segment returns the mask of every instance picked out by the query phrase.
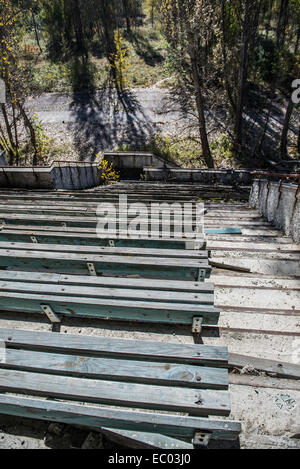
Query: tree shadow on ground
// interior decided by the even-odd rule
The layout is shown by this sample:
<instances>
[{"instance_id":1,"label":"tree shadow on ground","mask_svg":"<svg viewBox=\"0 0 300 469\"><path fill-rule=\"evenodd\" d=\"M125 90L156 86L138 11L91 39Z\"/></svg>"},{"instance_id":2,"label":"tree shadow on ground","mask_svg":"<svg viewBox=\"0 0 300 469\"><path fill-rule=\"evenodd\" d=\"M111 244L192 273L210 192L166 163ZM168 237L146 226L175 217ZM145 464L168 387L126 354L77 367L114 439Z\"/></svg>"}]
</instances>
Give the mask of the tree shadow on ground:
<instances>
[{"instance_id":1,"label":"tree shadow on ground","mask_svg":"<svg viewBox=\"0 0 300 469\"><path fill-rule=\"evenodd\" d=\"M108 79L105 86L101 90L96 90L94 84L90 82L88 91L77 91L75 86L70 107L72 118L72 122L67 125L74 135L74 145L79 154L80 161L94 161L97 153L113 149L118 146L127 145L137 149L147 141L156 131L156 125L150 122L134 92L128 90L118 91Z\"/></svg>"},{"instance_id":2,"label":"tree shadow on ground","mask_svg":"<svg viewBox=\"0 0 300 469\"><path fill-rule=\"evenodd\" d=\"M158 51L153 48L148 38L141 33L137 31L126 33L126 38L133 46L138 56L143 59L146 64L150 66L154 66L163 62L164 58Z\"/></svg>"}]
</instances>

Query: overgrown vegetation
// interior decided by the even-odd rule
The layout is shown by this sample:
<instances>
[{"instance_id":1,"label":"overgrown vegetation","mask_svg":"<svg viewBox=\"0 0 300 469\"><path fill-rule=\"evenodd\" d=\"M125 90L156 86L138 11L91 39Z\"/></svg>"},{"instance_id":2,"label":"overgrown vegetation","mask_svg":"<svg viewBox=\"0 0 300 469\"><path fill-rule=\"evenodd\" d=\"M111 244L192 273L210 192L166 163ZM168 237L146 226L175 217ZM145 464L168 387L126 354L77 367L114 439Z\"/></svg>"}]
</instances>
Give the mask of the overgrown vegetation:
<instances>
[{"instance_id":1,"label":"overgrown vegetation","mask_svg":"<svg viewBox=\"0 0 300 469\"><path fill-rule=\"evenodd\" d=\"M181 113L182 118L189 118L189 129L179 138L157 136L143 146L185 165L214 167L244 164L248 161L258 162L265 148L274 141L273 129L270 125L272 118L272 108L279 95L284 103L284 121L277 133L276 148L269 149L273 159L284 159L300 154L300 125L298 140L292 139L293 151L288 155L288 136L296 105L291 100L292 91L291 83L300 74L300 0L165 0L0 0L0 77L5 81L8 99L7 104L1 106L0 135L0 148L6 149L11 164L19 164L24 161L24 153L30 151L32 164L43 164L51 153L50 142L41 125L25 108L26 97L44 92L88 90L92 93L103 87L114 86L121 101L126 89L147 86L163 81L170 89L170 105Z\"/></svg>"},{"instance_id":2,"label":"overgrown vegetation","mask_svg":"<svg viewBox=\"0 0 300 469\"><path fill-rule=\"evenodd\" d=\"M99 162L98 167L97 166L99 173L100 177L100 181L102 185L106 185L118 182L120 175L113 167L112 163L109 164L108 161L98 154L97 153L96 157Z\"/></svg>"}]
</instances>

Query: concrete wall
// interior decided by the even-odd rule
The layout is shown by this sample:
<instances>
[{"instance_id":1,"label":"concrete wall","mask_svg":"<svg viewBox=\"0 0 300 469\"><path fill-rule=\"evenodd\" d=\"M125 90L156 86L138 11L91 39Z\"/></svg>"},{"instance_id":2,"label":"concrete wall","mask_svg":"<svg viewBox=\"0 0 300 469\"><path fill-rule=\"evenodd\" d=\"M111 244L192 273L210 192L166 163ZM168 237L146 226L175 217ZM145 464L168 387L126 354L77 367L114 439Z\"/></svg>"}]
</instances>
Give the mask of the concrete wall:
<instances>
[{"instance_id":1,"label":"concrete wall","mask_svg":"<svg viewBox=\"0 0 300 469\"><path fill-rule=\"evenodd\" d=\"M96 163L89 163L61 164L55 163L49 167L0 167L0 188L48 189L56 189L77 190L90 188L99 185L100 180Z\"/></svg>"},{"instance_id":2,"label":"concrete wall","mask_svg":"<svg viewBox=\"0 0 300 469\"><path fill-rule=\"evenodd\" d=\"M285 235L292 237L295 242L300 243L300 190L297 185L285 183L281 184L278 182L269 182L266 180L254 180L250 197L250 206L259 210L262 215L277 228L282 230Z\"/></svg>"},{"instance_id":3,"label":"concrete wall","mask_svg":"<svg viewBox=\"0 0 300 469\"><path fill-rule=\"evenodd\" d=\"M194 182L206 184L215 184L215 183L227 185L251 185L252 181L251 170L207 170L185 169L167 169L145 168L144 169L146 180L151 181L187 182Z\"/></svg>"},{"instance_id":4,"label":"concrete wall","mask_svg":"<svg viewBox=\"0 0 300 469\"><path fill-rule=\"evenodd\" d=\"M176 169L177 165L168 161L161 157L151 153L139 152L106 152L103 156L105 160L112 164L117 169L136 169L142 171L146 167L152 166L158 168L165 168L163 167L172 168L172 167Z\"/></svg>"}]
</instances>

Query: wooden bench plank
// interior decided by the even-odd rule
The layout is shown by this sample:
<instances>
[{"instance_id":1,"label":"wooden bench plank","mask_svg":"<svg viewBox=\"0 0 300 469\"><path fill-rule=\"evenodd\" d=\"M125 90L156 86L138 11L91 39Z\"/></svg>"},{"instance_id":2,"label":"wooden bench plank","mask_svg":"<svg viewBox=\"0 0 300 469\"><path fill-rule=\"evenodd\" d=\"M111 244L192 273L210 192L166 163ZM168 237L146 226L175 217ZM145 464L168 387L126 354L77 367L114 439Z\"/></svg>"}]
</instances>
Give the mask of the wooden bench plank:
<instances>
[{"instance_id":1,"label":"wooden bench plank","mask_svg":"<svg viewBox=\"0 0 300 469\"><path fill-rule=\"evenodd\" d=\"M37 351L17 350L7 348L5 352L5 361L0 363L0 368L23 371L35 372L51 374L60 374L65 376L84 377L88 378L162 385L170 386L189 387L203 389L209 389L224 390L228 389L228 370L220 368L213 368L201 366L162 362L148 362L133 360L92 357L84 355L69 355Z\"/></svg>"},{"instance_id":2,"label":"wooden bench plank","mask_svg":"<svg viewBox=\"0 0 300 469\"><path fill-rule=\"evenodd\" d=\"M210 276L211 268L206 260L202 260L171 258L166 259L158 257L153 258L137 256L118 256L98 255L67 253L53 253L49 252L0 249L0 266L5 267L40 269L50 269L61 272L72 271L76 270L81 271L88 272L87 263L93 263L97 273L106 273L122 275L139 275L145 277L154 277L189 278L198 281L200 269L204 271L207 278Z\"/></svg>"},{"instance_id":3,"label":"wooden bench plank","mask_svg":"<svg viewBox=\"0 0 300 469\"><path fill-rule=\"evenodd\" d=\"M19 347L34 350L45 350L54 352L67 353L87 354L97 356L119 357L123 359L128 358L140 360L162 361L171 362L213 366L214 367L227 367L228 361L228 351L226 347L217 347L208 345L190 344L180 344L130 340L90 336L85 336L70 334L63 334L47 332L33 331L25 331L13 329L4 329L0 328L0 341L5 342L8 347Z\"/></svg>"},{"instance_id":4,"label":"wooden bench plank","mask_svg":"<svg viewBox=\"0 0 300 469\"><path fill-rule=\"evenodd\" d=\"M75 285L101 287L116 287L116 277L100 277L90 276L70 275L50 273L18 271L12 271L0 270L0 280L11 281L46 283L51 283L67 285ZM183 280L162 280L151 279L150 283L148 279L134 278L127 278L117 277L118 288L133 289L147 291L173 291L188 292L196 294L201 293L214 294L214 284L205 282L194 282Z\"/></svg>"},{"instance_id":5,"label":"wooden bench plank","mask_svg":"<svg viewBox=\"0 0 300 469\"><path fill-rule=\"evenodd\" d=\"M0 369L0 390L6 392L28 394L70 400L76 400L80 402L89 402L128 407L182 412L186 412L191 415L204 416L212 415L229 416L230 410L229 392L221 390L208 390L161 386L119 382L52 375L11 370Z\"/></svg>"},{"instance_id":6,"label":"wooden bench plank","mask_svg":"<svg viewBox=\"0 0 300 469\"><path fill-rule=\"evenodd\" d=\"M95 230L88 232L78 232L74 233L71 229L62 229L54 231L46 230L39 231L40 227L33 227L29 230L24 230L24 226L20 227L16 226L12 229L4 226L0 231L0 240L10 242L32 242L33 235L38 243L70 245L110 246L111 242L116 247L134 247L160 249L205 249L206 243L203 238L197 242L178 238L146 237L142 237L134 236L130 237L126 236L98 237Z\"/></svg>"},{"instance_id":7,"label":"wooden bench plank","mask_svg":"<svg viewBox=\"0 0 300 469\"><path fill-rule=\"evenodd\" d=\"M199 260L204 259L208 259L208 251L202 250L196 251L198 250L164 249L143 248L135 247L106 247L84 246L74 246L55 244L49 246L48 244L41 244L16 242L4 242L0 241L0 249L27 250L37 251L58 252L84 254L86 253L96 255L116 255L149 257L174 258L195 259Z\"/></svg>"},{"instance_id":8,"label":"wooden bench plank","mask_svg":"<svg viewBox=\"0 0 300 469\"><path fill-rule=\"evenodd\" d=\"M106 213L101 213L101 210L96 211L100 204L96 204L92 207L85 204L83 208L82 203L76 207L72 205L63 205L53 204L53 206L45 205L39 202L38 208L36 205L5 205L0 203L0 212L7 214L28 214L42 215L83 217L81 216L90 217L95 217L97 215L102 217L106 216ZM173 219L182 220L182 215L181 210L184 210L185 218L195 220L197 212L196 207L194 210L182 207L179 204L178 208L173 206L173 212L171 212L171 218ZM131 209L129 204L126 216L123 211L119 211L117 205L115 208L117 217L123 220L125 216L129 219L137 218L137 214L134 209ZM163 209L153 207L153 208L145 206L149 212L149 215L156 216L160 218L164 217ZM172 204L169 208L172 209Z\"/></svg>"},{"instance_id":9,"label":"wooden bench plank","mask_svg":"<svg viewBox=\"0 0 300 469\"><path fill-rule=\"evenodd\" d=\"M229 356L229 366L236 368L243 368L246 366L250 366L254 369L266 373L276 374L276 376L286 379L300 379L300 365L296 363L289 363L266 359L259 358L251 356L242 355L231 353Z\"/></svg>"},{"instance_id":10,"label":"wooden bench plank","mask_svg":"<svg viewBox=\"0 0 300 469\"><path fill-rule=\"evenodd\" d=\"M91 216L79 216L75 217L70 215L59 215L55 216L47 214L43 215L33 214L30 210L29 213L10 213L0 212L0 219L6 223L4 224L22 224L27 223L29 219L31 224L38 224L40 223L49 226L61 225L63 223L69 226L82 226L94 227L98 225L96 224L105 218L107 222L112 222L114 221L112 217L104 217L103 214ZM150 213L148 217L140 217L140 221L147 224L150 220ZM125 221L128 219L121 215L117 222ZM171 215L170 224L172 227L176 222ZM194 217L190 216L186 218L189 221L195 221ZM128 223L132 223L129 216ZM133 217L136 218L137 214Z\"/></svg>"},{"instance_id":11,"label":"wooden bench plank","mask_svg":"<svg viewBox=\"0 0 300 469\"><path fill-rule=\"evenodd\" d=\"M209 305L165 303L160 302L130 301L110 299L94 298L87 298L76 296L57 296L44 293L40 294L9 292L1 292L0 301L0 309L3 311L10 311L34 313L41 313L43 305L49 305L56 314L73 317L88 317L109 320L131 321L157 323L174 324L191 325L194 317L203 317L203 325L217 325L219 318L220 311Z\"/></svg>"},{"instance_id":12,"label":"wooden bench plank","mask_svg":"<svg viewBox=\"0 0 300 469\"><path fill-rule=\"evenodd\" d=\"M172 438L161 434L150 433L125 430L119 430L102 427L100 432L109 437L109 439L117 443L130 448L139 449L185 449L194 449L194 447L191 443L177 439Z\"/></svg>"},{"instance_id":13,"label":"wooden bench plank","mask_svg":"<svg viewBox=\"0 0 300 469\"><path fill-rule=\"evenodd\" d=\"M213 305L214 301L214 295L202 293L195 293L159 291L147 291L112 287L110 288L104 288L92 286L89 287L80 285L75 286L71 285L43 284L30 282L16 282L0 281L0 292L8 291L43 294L70 296L81 296L95 298L127 299L158 302L187 303L202 305Z\"/></svg>"},{"instance_id":14,"label":"wooden bench plank","mask_svg":"<svg viewBox=\"0 0 300 469\"><path fill-rule=\"evenodd\" d=\"M212 439L225 439L232 440L236 439L241 431L241 423L227 420L186 416L181 415L163 414L151 412L140 412L86 405L72 404L63 402L5 395L0 395L0 414L7 414L27 418L66 423L66 424L77 425L98 430L105 427L135 431L150 432L155 432L168 435L190 439L194 437L195 431L211 433Z\"/></svg>"}]
</instances>

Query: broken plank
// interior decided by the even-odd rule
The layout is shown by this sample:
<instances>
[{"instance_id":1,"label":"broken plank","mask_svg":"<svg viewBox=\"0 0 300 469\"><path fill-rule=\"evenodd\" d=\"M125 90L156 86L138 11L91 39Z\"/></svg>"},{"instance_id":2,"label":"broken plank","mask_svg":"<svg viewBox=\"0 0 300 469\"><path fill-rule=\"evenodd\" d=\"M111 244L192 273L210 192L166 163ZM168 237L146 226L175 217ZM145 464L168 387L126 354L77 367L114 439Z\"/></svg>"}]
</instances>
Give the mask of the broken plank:
<instances>
[{"instance_id":1,"label":"broken plank","mask_svg":"<svg viewBox=\"0 0 300 469\"><path fill-rule=\"evenodd\" d=\"M249 366L254 369L258 371L275 374L278 377L289 379L300 379L300 365L259 358L251 356L248 356L230 353L229 356L229 367L236 368L243 368Z\"/></svg>"}]
</instances>

